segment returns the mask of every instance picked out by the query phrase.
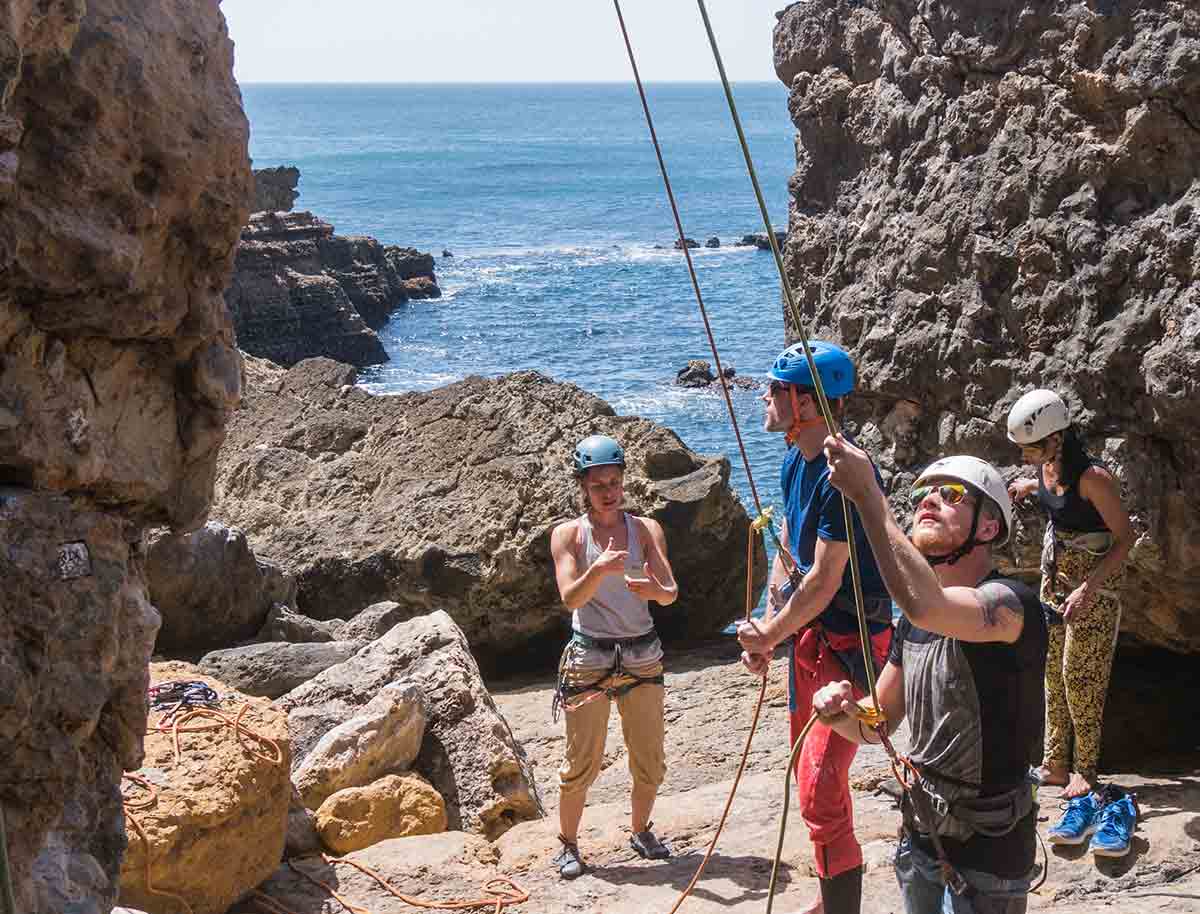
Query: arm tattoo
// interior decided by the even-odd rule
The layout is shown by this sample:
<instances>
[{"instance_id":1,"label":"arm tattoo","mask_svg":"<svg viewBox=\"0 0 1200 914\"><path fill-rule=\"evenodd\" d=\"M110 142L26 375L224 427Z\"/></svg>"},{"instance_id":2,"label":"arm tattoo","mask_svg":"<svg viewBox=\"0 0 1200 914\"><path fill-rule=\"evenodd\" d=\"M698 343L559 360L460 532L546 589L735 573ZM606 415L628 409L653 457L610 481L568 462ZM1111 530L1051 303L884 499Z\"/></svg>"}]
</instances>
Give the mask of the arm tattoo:
<instances>
[{"instance_id":1,"label":"arm tattoo","mask_svg":"<svg viewBox=\"0 0 1200 914\"><path fill-rule=\"evenodd\" d=\"M983 584L975 590L982 608L983 620L985 627L993 628L1014 618L1023 619L1023 606L1017 594L1007 586L994 580Z\"/></svg>"}]
</instances>

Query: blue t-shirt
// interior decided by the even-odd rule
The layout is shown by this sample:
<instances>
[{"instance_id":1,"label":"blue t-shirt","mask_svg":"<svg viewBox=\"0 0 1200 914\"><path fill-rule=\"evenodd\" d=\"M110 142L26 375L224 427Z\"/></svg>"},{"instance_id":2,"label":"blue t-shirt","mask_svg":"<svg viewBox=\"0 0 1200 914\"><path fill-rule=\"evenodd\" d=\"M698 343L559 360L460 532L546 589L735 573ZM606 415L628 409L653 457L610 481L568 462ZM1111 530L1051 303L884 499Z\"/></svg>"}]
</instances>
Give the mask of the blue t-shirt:
<instances>
[{"instance_id":1,"label":"blue t-shirt","mask_svg":"<svg viewBox=\"0 0 1200 914\"><path fill-rule=\"evenodd\" d=\"M781 481L790 551L801 571L807 573L813 565L817 538L841 542L848 541L841 495L830 483L827 461L823 451L811 461L805 461L799 447L791 447L785 457L781 469ZM853 511L854 534L862 580L863 596L868 599L889 598L857 511ZM836 609L832 603L820 616L821 623L834 632L858 633L855 615ZM847 561L839 593L851 609L855 604L851 566ZM869 626L873 632L887 627L873 623ZM876 467L876 479L882 491L882 480Z\"/></svg>"}]
</instances>

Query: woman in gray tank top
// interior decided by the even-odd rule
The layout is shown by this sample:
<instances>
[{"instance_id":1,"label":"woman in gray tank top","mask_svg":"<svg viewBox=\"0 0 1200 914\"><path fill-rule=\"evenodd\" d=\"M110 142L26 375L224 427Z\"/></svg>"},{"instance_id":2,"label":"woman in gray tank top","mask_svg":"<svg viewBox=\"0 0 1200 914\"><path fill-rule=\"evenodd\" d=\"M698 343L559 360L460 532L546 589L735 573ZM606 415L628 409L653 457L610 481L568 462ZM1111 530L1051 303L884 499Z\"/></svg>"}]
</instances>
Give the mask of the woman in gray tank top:
<instances>
[{"instance_id":1,"label":"woman in gray tank top","mask_svg":"<svg viewBox=\"0 0 1200 914\"><path fill-rule=\"evenodd\" d=\"M652 831L649 817L665 774L662 649L648 607L649 600L668 606L678 596L661 525L655 520L623 511L625 454L616 440L596 434L579 443L574 454L575 473L588 509L581 517L557 526L550 539L560 597L572 616L572 636L562 655L554 710L565 709L567 747L559 772L560 794L559 813L562 850L554 861L564 879L581 875L584 866L576 843L588 789L601 771L611 705L615 701L622 720L632 779L631 847L645 858L663 859L671 853Z\"/></svg>"}]
</instances>

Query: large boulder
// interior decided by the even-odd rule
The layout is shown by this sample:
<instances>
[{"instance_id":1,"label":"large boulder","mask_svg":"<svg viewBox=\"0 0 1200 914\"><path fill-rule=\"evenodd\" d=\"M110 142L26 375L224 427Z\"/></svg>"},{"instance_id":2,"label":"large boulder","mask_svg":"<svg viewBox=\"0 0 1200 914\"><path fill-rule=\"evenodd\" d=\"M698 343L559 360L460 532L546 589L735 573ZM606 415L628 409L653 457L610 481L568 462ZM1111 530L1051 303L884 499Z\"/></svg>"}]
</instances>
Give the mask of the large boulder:
<instances>
[{"instance_id":1,"label":"large boulder","mask_svg":"<svg viewBox=\"0 0 1200 914\"><path fill-rule=\"evenodd\" d=\"M151 598L164 618L156 646L160 653L194 653L247 641L260 630L273 604L294 602L296 584L269 563L257 560L242 532L211 521L198 530L187 534L173 534L167 529L153 533L147 543L146 572Z\"/></svg>"},{"instance_id":2,"label":"large boulder","mask_svg":"<svg viewBox=\"0 0 1200 914\"><path fill-rule=\"evenodd\" d=\"M297 759L292 779L301 803L310 810L315 810L334 793L353 787L366 786L385 774L409 770L420 750L427 722L425 706L420 689L408 682L397 682L385 686L348 720L325 731L314 743L311 735L324 726L321 717L311 713L315 708L299 708L288 721L301 744L313 747Z\"/></svg>"},{"instance_id":3,"label":"large boulder","mask_svg":"<svg viewBox=\"0 0 1200 914\"><path fill-rule=\"evenodd\" d=\"M184 531L204 522L226 418L239 395L242 369L222 295L249 197L248 128L232 73L232 47L216 0L146 4L120 0L60 0L46 3L0 0L0 478L6 486L0 509L0 764L0 789L17 909L25 914L102 914L115 903L124 838L119 789L121 769L139 765L145 724L146 664L159 620L146 595L140 552L143 524L167 524Z\"/></svg>"},{"instance_id":4,"label":"large boulder","mask_svg":"<svg viewBox=\"0 0 1200 914\"><path fill-rule=\"evenodd\" d=\"M155 728L162 715L152 714L152 728L146 739L146 758L136 775L154 786L152 798L141 788L126 784L127 814L134 822L121 872L121 903L153 912L178 910L176 903L163 900L162 891L184 899L195 914L223 914L233 902L267 878L274 870L282 856L288 823L290 748L285 714L266 700L245 697L186 663L168 662L151 665L152 682L183 679L205 682L224 698L219 710L250 732L240 732L233 726L187 732L187 726L203 727L214 721L204 718L183 722L177 756L171 727ZM147 858L151 889L147 888Z\"/></svg>"},{"instance_id":5,"label":"large boulder","mask_svg":"<svg viewBox=\"0 0 1200 914\"><path fill-rule=\"evenodd\" d=\"M557 383L535 372L521 372L494 379L472 378L429 392L377 397L355 386L353 369L328 360L308 360L286 371L256 360L248 360L248 393L225 448L216 514L246 531L256 550L297 577L299 611L317 618L345 617L369 604L391 599L412 616L444 607L464 630L476 655L485 663L536 642L557 639L566 628L548 549L553 526L580 513L579 491L568 466L573 443L590 433L610 433L622 441L631 462L626 476L628 508L658 519L664 526L681 593L676 605L656 614L666 638L715 634L740 613L745 596L747 513L730 488L728 459L694 454L672 431L642 418L617 416L604 401L571 385ZM761 548L753 571L756 595L766 575Z\"/></svg>"},{"instance_id":6,"label":"large boulder","mask_svg":"<svg viewBox=\"0 0 1200 914\"><path fill-rule=\"evenodd\" d=\"M245 694L257 697L277 698L317 675L324 670L347 659L362 646L357 641L327 641L318 643L299 643L277 642L259 643L209 652L201 658L198 665L205 673L226 683Z\"/></svg>"},{"instance_id":7,"label":"large boulder","mask_svg":"<svg viewBox=\"0 0 1200 914\"><path fill-rule=\"evenodd\" d=\"M341 622L317 620L292 611L289 607L281 603L274 603L268 612L262 627L256 635L254 641L261 642L319 643L339 640ZM345 640L362 640L356 634Z\"/></svg>"},{"instance_id":8,"label":"large boulder","mask_svg":"<svg viewBox=\"0 0 1200 914\"><path fill-rule=\"evenodd\" d=\"M288 366L311 356L329 356L361 367L389 360L375 331L384 325L394 308L412 298L438 297L433 257L410 248L386 246L367 236L336 236L333 226L308 212L256 212L242 231L233 279L225 295L234 318L239 346L247 352Z\"/></svg>"},{"instance_id":9,"label":"large boulder","mask_svg":"<svg viewBox=\"0 0 1200 914\"><path fill-rule=\"evenodd\" d=\"M542 816L542 808L525 754L487 691L463 633L445 612L440 611L400 624L342 664L333 667L279 699L277 704L289 713L289 727L297 744L310 745L333 726L356 717L380 690L394 683L409 682L419 689L425 704L426 727L415 766L445 799L450 828L475 832L494 838L519 821Z\"/></svg>"},{"instance_id":10,"label":"large boulder","mask_svg":"<svg viewBox=\"0 0 1200 914\"><path fill-rule=\"evenodd\" d=\"M782 13L774 38L776 72L790 90L789 109L798 132L786 256L789 277L813 334L835 338L853 349L864 390L858 406L862 440L875 448L891 487L903 490L919 467L937 454L959 451L987 457L1015 474L1018 454L1005 439L1004 415L1020 394L1036 386L1054 387L1069 399L1075 421L1118 470L1139 537L1125 591L1123 632L1145 643L1193 653L1200 648L1200 432L1195 405L1200 388L1200 219L1200 17L1173 3L983 2L869 4L802 0ZM1018 538L1011 566L1034 569L1037 530Z\"/></svg>"},{"instance_id":11,"label":"large boulder","mask_svg":"<svg viewBox=\"0 0 1200 914\"><path fill-rule=\"evenodd\" d=\"M353 787L338 791L321 804L315 815L316 830L323 844L335 854L342 855L366 848L389 839L440 833L446 831L447 819L444 801L428 782L415 774L389 775L364 787Z\"/></svg>"}]
</instances>

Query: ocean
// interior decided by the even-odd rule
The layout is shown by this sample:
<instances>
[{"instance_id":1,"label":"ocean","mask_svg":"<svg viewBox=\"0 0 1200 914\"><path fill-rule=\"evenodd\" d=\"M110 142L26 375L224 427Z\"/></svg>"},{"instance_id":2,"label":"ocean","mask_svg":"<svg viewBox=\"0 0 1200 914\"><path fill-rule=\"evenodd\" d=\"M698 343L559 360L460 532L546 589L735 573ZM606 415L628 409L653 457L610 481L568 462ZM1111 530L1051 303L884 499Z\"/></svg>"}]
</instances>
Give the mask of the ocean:
<instances>
[{"instance_id":1,"label":"ocean","mask_svg":"<svg viewBox=\"0 0 1200 914\"><path fill-rule=\"evenodd\" d=\"M712 359L682 254L671 249L676 234L635 87L631 84L412 85L242 85L255 167L294 165L301 171L297 209L311 210L344 234L361 234L435 253L443 298L402 306L379 334L392 362L360 372L361 384L378 393L428 389L465 377L534 369L598 394L621 413L640 415L671 427L694 451L729 455L734 488L752 513L753 505L721 393L675 387L675 374L690 358ZM646 90L686 233L702 243L715 234L723 246L692 251L723 364L760 377L785 343L779 281L771 253L732 244L763 227L720 84L650 84ZM786 229L788 178L795 168L794 136L781 83L738 83L733 90L775 228ZM762 405L754 391L736 391L733 400L763 503L779 504L778 477L783 439L762 431Z\"/></svg>"}]
</instances>

